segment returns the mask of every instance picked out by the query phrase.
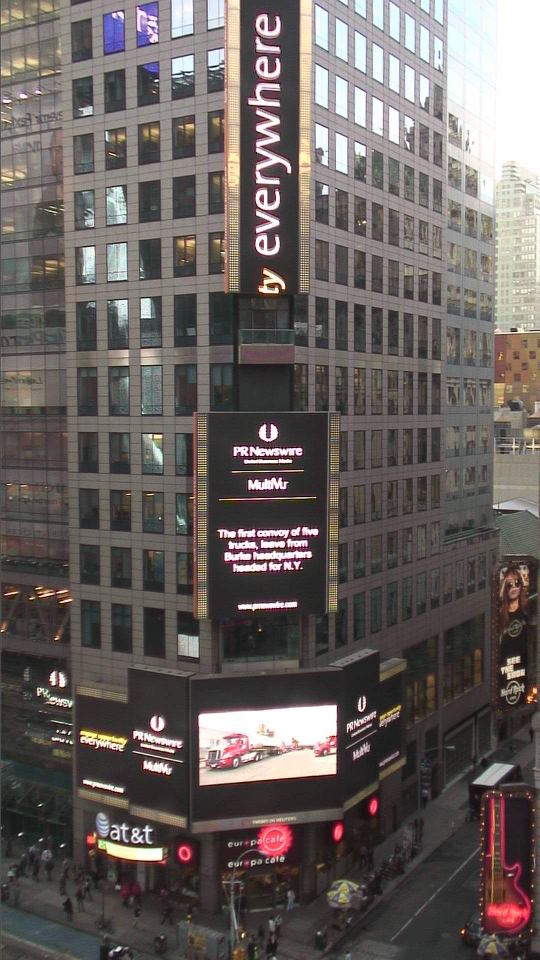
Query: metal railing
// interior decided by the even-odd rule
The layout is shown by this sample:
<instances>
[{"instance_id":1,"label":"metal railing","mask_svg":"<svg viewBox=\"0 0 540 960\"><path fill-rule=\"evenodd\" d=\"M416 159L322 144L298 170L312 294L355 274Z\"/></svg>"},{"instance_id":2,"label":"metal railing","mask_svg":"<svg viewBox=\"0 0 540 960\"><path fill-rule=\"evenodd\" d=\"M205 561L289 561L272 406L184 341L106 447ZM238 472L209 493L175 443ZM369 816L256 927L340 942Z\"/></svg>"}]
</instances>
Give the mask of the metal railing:
<instances>
[{"instance_id":1,"label":"metal railing","mask_svg":"<svg viewBox=\"0 0 540 960\"><path fill-rule=\"evenodd\" d=\"M540 439L525 440L521 438L494 438L494 452L497 454L527 455L540 453Z\"/></svg>"},{"instance_id":2,"label":"metal railing","mask_svg":"<svg viewBox=\"0 0 540 960\"><path fill-rule=\"evenodd\" d=\"M295 339L295 333L293 329L277 329L255 328L245 328L239 330L239 341L240 345L250 345L254 344L271 345L294 345Z\"/></svg>"}]
</instances>

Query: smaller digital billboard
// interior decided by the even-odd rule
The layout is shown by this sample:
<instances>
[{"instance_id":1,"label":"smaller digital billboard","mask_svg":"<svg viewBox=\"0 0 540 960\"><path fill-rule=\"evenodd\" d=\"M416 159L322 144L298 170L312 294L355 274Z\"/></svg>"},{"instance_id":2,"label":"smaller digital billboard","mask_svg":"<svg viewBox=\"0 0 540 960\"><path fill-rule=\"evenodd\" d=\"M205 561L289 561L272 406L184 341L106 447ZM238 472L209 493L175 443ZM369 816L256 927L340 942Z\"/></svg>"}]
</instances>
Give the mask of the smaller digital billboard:
<instances>
[{"instance_id":1,"label":"smaller digital billboard","mask_svg":"<svg viewBox=\"0 0 540 960\"><path fill-rule=\"evenodd\" d=\"M379 716L379 652L366 649L334 662L333 666L339 667L343 672L343 685L338 732L338 736L342 767L342 778L345 810L349 808L377 788L379 776L378 751Z\"/></svg>"},{"instance_id":2,"label":"smaller digital billboard","mask_svg":"<svg viewBox=\"0 0 540 960\"><path fill-rule=\"evenodd\" d=\"M198 719L201 762L199 768L199 782L201 786L213 786L226 783L245 783L253 781L295 779L304 777L335 776L337 768L337 704L322 704L313 706L200 714Z\"/></svg>"},{"instance_id":3,"label":"smaller digital billboard","mask_svg":"<svg viewBox=\"0 0 540 960\"><path fill-rule=\"evenodd\" d=\"M318 671L219 676L191 677L192 783L192 830L199 832L321 820L340 817L342 792L337 741L338 714L342 685L341 671L326 668Z\"/></svg>"},{"instance_id":4,"label":"smaller digital billboard","mask_svg":"<svg viewBox=\"0 0 540 960\"><path fill-rule=\"evenodd\" d=\"M534 879L534 800L532 791L524 786L509 785L494 791L488 791L482 796L481 867L480 902L482 926L486 933L512 937L531 930L533 921Z\"/></svg>"},{"instance_id":5,"label":"smaller digital billboard","mask_svg":"<svg viewBox=\"0 0 540 960\"><path fill-rule=\"evenodd\" d=\"M377 747L379 771L379 778L383 779L393 773L405 764L404 680L405 676L406 662L398 658L381 663L379 691L379 726L377 738Z\"/></svg>"},{"instance_id":6,"label":"smaller digital billboard","mask_svg":"<svg viewBox=\"0 0 540 960\"><path fill-rule=\"evenodd\" d=\"M529 558L510 558L500 565L494 577L494 635L493 640L494 662L494 697L495 705L500 712L505 712L527 704L527 696L530 680L528 671L530 634L530 602L532 593L536 594L536 563Z\"/></svg>"},{"instance_id":7,"label":"smaller digital billboard","mask_svg":"<svg viewBox=\"0 0 540 960\"><path fill-rule=\"evenodd\" d=\"M88 794L94 794L98 797L108 795L123 799L128 803L128 785L130 777L130 734L126 703L100 697L76 695L76 763L78 778L78 786Z\"/></svg>"},{"instance_id":8,"label":"smaller digital billboard","mask_svg":"<svg viewBox=\"0 0 540 960\"><path fill-rule=\"evenodd\" d=\"M199 618L273 615L277 613L322 613L337 608L337 574L339 471L339 416L333 414L276 412L266 417L259 412L196 414L195 488L196 492L195 595L194 615Z\"/></svg>"}]
</instances>

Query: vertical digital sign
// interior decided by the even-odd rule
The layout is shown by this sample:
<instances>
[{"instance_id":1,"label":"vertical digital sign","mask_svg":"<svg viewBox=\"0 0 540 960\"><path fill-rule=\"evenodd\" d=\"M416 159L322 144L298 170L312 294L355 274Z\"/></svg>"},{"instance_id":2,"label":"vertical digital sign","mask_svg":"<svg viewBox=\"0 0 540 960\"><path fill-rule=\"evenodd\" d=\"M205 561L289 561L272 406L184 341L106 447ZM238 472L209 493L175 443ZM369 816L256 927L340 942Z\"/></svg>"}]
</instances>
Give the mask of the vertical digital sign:
<instances>
[{"instance_id":1,"label":"vertical digital sign","mask_svg":"<svg viewBox=\"0 0 540 960\"><path fill-rule=\"evenodd\" d=\"M493 701L499 712L505 712L526 704L529 682L528 676L531 595L536 595L536 581L537 573L536 562L530 558L511 557L501 564L495 573L493 581L493 677Z\"/></svg>"},{"instance_id":2,"label":"vertical digital sign","mask_svg":"<svg viewBox=\"0 0 540 960\"><path fill-rule=\"evenodd\" d=\"M227 7L226 43L226 279L228 292L269 295L307 293L309 284L309 211L311 64L311 0L271 0L263 6L255 0L229 0Z\"/></svg>"},{"instance_id":3,"label":"vertical digital sign","mask_svg":"<svg viewBox=\"0 0 540 960\"><path fill-rule=\"evenodd\" d=\"M482 926L486 933L513 937L530 931L533 923L534 877L534 799L532 791L525 786L508 785L495 791L487 791L482 798L481 825L481 870L480 899Z\"/></svg>"},{"instance_id":4,"label":"vertical digital sign","mask_svg":"<svg viewBox=\"0 0 540 960\"><path fill-rule=\"evenodd\" d=\"M366 649L336 661L332 665L343 670L343 688L338 728L338 735L344 796L344 809L348 809L378 788L379 778L379 754L378 745L379 723L379 652Z\"/></svg>"},{"instance_id":5,"label":"vertical digital sign","mask_svg":"<svg viewBox=\"0 0 540 960\"><path fill-rule=\"evenodd\" d=\"M406 661L395 658L381 665L379 691L379 714L378 751L379 779L384 779L405 765L405 753L404 686Z\"/></svg>"},{"instance_id":6,"label":"vertical digital sign","mask_svg":"<svg viewBox=\"0 0 540 960\"><path fill-rule=\"evenodd\" d=\"M196 448L195 481L196 498L195 615L200 618L287 612L319 614L337 608L338 497L339 471L339 416L334 414L274 413L266 418L259 413L196 414Z\"/></svg>"}]
</instances>

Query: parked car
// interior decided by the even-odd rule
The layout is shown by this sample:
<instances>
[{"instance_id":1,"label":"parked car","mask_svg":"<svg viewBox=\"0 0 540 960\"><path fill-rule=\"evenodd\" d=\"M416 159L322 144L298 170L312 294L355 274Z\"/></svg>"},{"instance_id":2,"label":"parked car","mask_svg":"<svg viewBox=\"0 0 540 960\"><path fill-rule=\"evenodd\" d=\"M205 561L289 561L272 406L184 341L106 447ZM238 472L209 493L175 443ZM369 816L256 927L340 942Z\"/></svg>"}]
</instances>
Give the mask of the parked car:
<instances>
[{"instance_id":1,"label":"parked car","mask_svg":"<svg viewBox=\"0 0 540 960\"><path fill-rule=\"evenodd\" d=\"M481 923L480 912L475 912L462 926L460 933L463 943L474 948L478 947L484 933ZM510 957L520 957L524 956L529 942L529 938L527 934L522 934L515 937L507 937L500 935L498 939L505 946Z\"/></svg>"}]
</instances>

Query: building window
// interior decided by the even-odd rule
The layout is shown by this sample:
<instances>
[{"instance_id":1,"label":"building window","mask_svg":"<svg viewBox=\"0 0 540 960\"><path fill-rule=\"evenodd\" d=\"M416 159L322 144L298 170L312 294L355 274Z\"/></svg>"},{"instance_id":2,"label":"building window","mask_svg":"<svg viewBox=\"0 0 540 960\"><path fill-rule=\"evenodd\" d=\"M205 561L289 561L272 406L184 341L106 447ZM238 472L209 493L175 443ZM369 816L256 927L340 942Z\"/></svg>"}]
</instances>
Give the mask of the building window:
<instances>
[{"instance_id":1,"label":"building window","mask_svg":"<svg viewBox=\"0 0 540 960\"><path fill-rule=\"evenodd\" d=\"M316 347L327 348L329 340L329 315L328 298L315 297L315 338Z\"/></svg>"},{"instance_id":2,"label":"building window","mask_svg":"<svg viewBox=\"0 0 540 960\"><path fill-rule=\"evenodd\" d=\"M130 532L131 528L131 491L123 490L110 490L110 529L114 531Z\"/></svg>"},{"instance_id":3,"label":"building window","mask_svg":"<svg viewBox=\"0 0 540 960\"><path fill-rule=\"evenodd\" d=\"M175 346L184 346L197 344L197 298L196 294L181 294L174 297L174 342Z\"/></svg>"},{"instance_id":4,"label":"building window","mask_svg":"<svg viewBox=\"0 0 540 960\"><path fill-rule=\"evenodd\" d=\"M175 435L175 472L177 476L193 476L193 437L191 433L179 433Z\"/></svg>"},{"instance_id":5,"label":"building window","mask_svg":"<svg viewBox=\"0 0 540 960\"><path fill-rule=\"evenodd\" d=\"M140 300L140 344L142 348L151 347L160 347L162 344L162 297L142 297Z\"/></svg>"},{"instance_id":6,"label":"building window","mask_svg":"<svg viewBox=\"0 0 540 960\"><path fill-rule=\"evenodd\" d=\"M105 131L105 167L107 170L124 168L127 164L127 143L126 128L117 128Z\"/></svg>"},{"instance_id":7,"label":"building window","mask_svg":"<svg viewBox=\"0 0 540 960\"><path fill-rule=\"evenodd\" d=\"M104 107L105 113L114 112L125 109L126 103L126 81L124 68L104 73Z\"/></svg>"},{"instance_id":8,"label":"building window","mask_svg":"<svg viewBox=\"0 0 540 960\"><path fill-rule=\"evenodd\" d=\"M97 473L99 468L98 449L98 435L94 432L82 432L78 434L78 462L79 472L84 473Z\"/></svg>"},{"instance_id":9,"label":"building window","mask_svg":"<svg viewBox=\"0 0 540 960\"><path fill-rule=\"evenodd\" d=\"M76 247L75 252L75 277L77 285L92 284L96 282L96 273L95 246L86 246L84 247Z\"/></svg>"},{"instance_id":10,"label":"building window","mask_svg":"<svg viewBox=\"0 0 540 960\"><path fill-rule=\"evenodd\" d=\"M120 185L106 188L106 222L107 226L118 225L123 225L127 223L127 185Z\"/></svg>"},{"instance_id":11,"label":"building window","mask_svg":"<svg viewBox=\"0 0 540 960\"><path fill-rule=\"evenodd\" d=\"M81 599L81 645L84 647L98 649L101 647L101 607L99 601L94 601Z\"/></svg>"},{"instance_id":12,"label":"building window","mask_svg":"<svg viewBox=\"0 0 540 960\"><path fill-rule=\"evenodd\" d=\"M335 368L335 397L336 411L344 415L348 415L348 368L339 366Z\"/></svg>"},{"instance_id":13,"label":"building window","mask_svg":"<svg viewBox=\"0 0 540 960\"><path fill-rule=\"evenodd\" d=\"M165 633L165 613L164 609L143 607L143 634L144 656L149 657L164 658L166 650Z\"/></svg>"},{"instance_id":14,"label":"building window","mask_svg":"<svg viewBox=\"0 0 540 960\"><path fill-rule=\"evenodd\" d=\"M189 416L197 409L197 368L196 364L177 364L175 367L175 415Z\"/></svg>"},{"instance_id":15,"label":"building window","mask_svg":"<svg viewBox=\"0 0 540 960\"><path fill-rule=\"evenodd\" d=\"M84 134L73 137L73 147L74 173L78 174L94 172L94 139L93 134Z\"/></svg>"},{"instance_id":16,"label":"building window","mask_svg":"<svg viewBox=\"0 0 540 960\"><path fill-rule=\"evenodd\" d=\"M92 116L94 112L93 97L93 81L92 77L84 77L72 81L72 110L74 118L80 118Z\"/></svg>"},{"instance_id":17,"label":"building window","mask_svg":"<svg viewBox=\"0 0 540 960\"><path fill-rule=\"evenodd\" d=\"M127 266L127 243L115 243L107 244L107 282L115 282L124 281L128 279Z\"/></svg>"},{"instance_id":18,"label":"building window","mask_svg":"<svg viewBox=\"0 0 540 960\"><path fill-rule=\"evenodd\" d=\"M208 270L209 274L218 274L224 272L225 248L224 232L216 232L208 234L208 253L209 265Z\"/></svg>"},{"instance_id":19,"label":"building window","mask_svg":"<svg viewBox=\"0 0 540 960\"><path fill-rule=\"evenodd\" d=\"M193 6L193 0L171 0L171 35L172 39L192 34L194 29Z\"/></svg>"},{"instance_id":20,"label":"building window","mask_svg":"<svg viewBox=\"0 0 540 960\"><path fill-rule=\"evenodd\" d=\"M176 553L176 570L177 594L191 594L193 589L193 553L181 551Z\"/></svg>"},{"instance_id":21,"label":"building window","mask_svg":"<svg viewBox=\"0 0 540 960\"><path fill-rule=\"evenodd\" d=\"M480 615L448 630L444 633L443 674L443 703L447 703L483 682L484 628L484 616Z\"/></svg>"},{"instance_id":22,"label":"building window","mask_svg":"<svg viewBox=\"0 0 540 960\"><path fill-rule=\"evenodd\" d=\"M141 368L141 415L161 416L163 412L163 390L162 365L143 365Z\"/></svg>"},{"instance_id":23,"label":"building window","mask_svg":"<svg viewBox=\"0 0 540 960\"><path fill-rule=\"evenodd\" d=\"M72 62L79 62L92 58L92 19L79 21L71 23L71 46Z\"/></svg>"},{"instance_id":24,"label":"building window","mask_svg":"<svg viewBox=\"0 0 540 960\"><path fill-rule=\"evenodd\" d=\"M315 273L316 279L321 280L328 281L329 277L329 242L317 239L315 241Z\"/></svg>"},{"instance_id":25,"label":"building window","mask_svg":"<svg viewBox=\"0 0 540 960\"><path fill-rule=\"evenodd\" d=\"M365 594L361 593L362 594L355 594L353 598L353 636L354 642L360 642L366 639L366 611Z\"/></svg>"},{"instance_id":26,"label":"building window","mask_svg":"<svg viewBox=\"0 0 540 960\"><path fill-rule=\"evenodd\" d=\"M100 549L98 545L80 544L80 582L86 584L99 585L100 581Z\"/></svg>"},{"instance_id":27,"label":"building window","mask_svg":"<svg viewBox=\"0 0 540 960\"><path fill-rule=\"evenodd\" d=\"M141 435L142 451L142 474L162 475L164 471L163 433L144 433Z\"/></svg>"},{"instance_id":28,"label":"building window","mask_svg":"<svg viewBox=\"0 0 540 960\"><path fill-rule=\"evenodd\" d=\"M210 364L210 409L214 411L233 410L233 365L229 363Z\"/></svg>"},{"instance_id":29,"label":"building window","mask_svg":"<svg viewBox=\"0 0 540 960\"><path fill-rule=\"evenodd\" d=\"M177 237L173 238L173 259L174 277L194 276L196 273L196 238L193 234L189 236Z\"/></svg>"},{"instance_id":30,"label":"building window","mask_svg":"<svg viewBox=\"0 0 540 960\"><path fill-rule=\"evenodd\" d=\"M110 570L111 586L115 588L123 588L127 589L131 588L132 582L132 564L131 549L124 547L111 547L110 554Z\"/></svg>"},{"instance_id":31,"label":"building window","mask_svg":"<svg viewBox=\"0 0 540 960\"><path fill-rule=\"evenodd\" d=\"M317 364L315 368L315 407L317 411L328 411L329 407L329 391L328 366Z\"/></svg>"},{"instance_id":32,"label":"building window","mask_svg":"<svg viewBox=\"0 0 540 960\"><path fill-rule=\"evenodd\" d=\"M149 280L161 278L161 238L154 238L139 241L139 280Z\"/></svg>"},{"instance_id":33,"label":"building window","mask_svg":"<svg viewBox=\"0 0 540 960\"><path fill-rule=\"evenodd\" d=\"M176 535L193 536L194 501L193 496L183 493L176 493Z\"/></svg>"},{"instance_id":34,"label":"building window","mask_svg":"<svg viewBox=\"0 0 540 960\"><path fill-rule=\"evenodd\" d=\"M128 299L107 300L107 319L108 341L108 349L129 348Z\"/></svg>"},{"instance_id":35,"label":"building window","mask_svg":"<svg viewBox=\"0 0 540 960\"><path fill-rule=\"evenodd\" d=\"M160 79L159 62L152 62L137 66L137 84L138 106L152 105L159 102L160 98Z\"/></svg>"},{"instance_id":36,"label":"building window","mask_svg":"<svg viewBox=\"0 0 540 960\"><path fill-rule=\"evenodd\" d=\"M113 603L111 606L111 637L112 651L120 653L132 653L132 610L131 606L123 604Z\"/></svg>"},{"instance_id":37,"label":"building window","mask_svg":"<svg viewBox=\"0 0 540 960\"><path fill-rule=\"evenodd\" d=\"M405 652L405 657L407 661L406 682L406 697L407 715L410 723L417 723L436 711L437 707L437 686L438 682L437 651L437 637L433 637L409 648Z\"/></svg>"},{"instance_id":38,"label":"building window","mask_svg":"<svg viewBox=\"0 0 540 960\"><path fill-rule=\"evenodd\" d=\"M129 416L130 408L130 370L129 366L116 366L109 368L108 372L109 386L109 415L114 416Z\"/></svg>"},{"instance_id":39,"label":"building window","mask_svg":"<svg viewBox=\"0 0 540 960\"><path fill-rule=\"evenodd\" d=\"M82 351L95 350L97 342L96 325L96 301L85 301L76 303L76 332L77 350Z\"/></svg>"},{"instance_id":40,"label":"building window","mask_svg":"<svg viewBox=\"0 0 540 960\"><path fill-rule=\"evenodd\" d=\"M99 529L100 523L99 498L99 490L95 489L79 488L79 529Z\"/></svg>"},{"instance_id":41,"label":"building window","mask_svg":"<svg viewBox=\"0 0 540 960\"><path fill-rule=\"evenodd\" d=\"M137 47L139 48L159 42L159 3L155 0L153 2L145 3L136 7L136 27Z\"/></svg>"},{"instance_id":42,"label":"building window","mask_svg":"<svg viewBox=\"0 0 540 960\"><path fill-rule=\"evenodd\" d=\"M207 87L208 93L221 92L224 88L225 63L224 52L224 47L207 51Z\"/></svg>"},{"instance_id":43,"label":"building window","mask_svg":"<svg viewBox=\"0 0 540 960\"><path fill-rule=\"evenodd\" d=\"M97 385L97 369L94 367L83 367L77 369L77 388L78 416L95 416L98 412Z\"/></svg>"},{"instance_id":44,"label":"building window","mask_svg":"<svg viewBox=\"0 0 540 960\"><path fill-rule=\"evenodd\" d=\"M124 51L125 47L125 14L123 10L113 12L103 15L103 40L104 54L107 55Z\"/></svg>"},{"instance_id":45,"label":"building window","mask_svg":"<svg viewBox=\"0 0 540 960\"><path fill-rule=\"evenodd\" d=\"M165 585L164 552L159 550L145 549L143 552L143 589L158 592L163 592Z\"/></svg>"},{"instance_id":46,"label":"building window","mask_svg":"<svg viewBox=\"0 0 540 960\"><path fill-rule=\"evenodd\" d=\"M309 404L308 379L308 368L307 364L294 364L293 387L293 409L297 411L307 411Z\"/></svg>"},{"instance_id":47,"label":"building window","mask_svg":"<svg viewBox=\"0 0 540 960\"><path fill-rule=\"evenodd\" d=\"M348 284L348 248L341 245L336 245L335 250L335 284L346 285Z\"/></svg>"},{"instance_id":48,"label":"building window","mask_svg":"<svg viewBox=\"0 0 540 960\"><path fill-rule=\"evenodd\" d=\"M125 474L130 473L130 434L123 432L114 432L109 434L109 467L111 473L120 474Z\"/></svg>"},{"instance_id":49,"label":"building window","mask_svg":"<svg viewBox=\"0 0 540 960\"><path fill-rule=\"evenodd\" d=\"M171 98L174 100L183 99L194 96L195 90L194 57L193 53L180 57L176 57L171 60Z\"/></svg>"},{"instance_id":50,"label":"building window","mask_svg":"<svg viewBox=\"0 0 540 960\"><path fill-rule=\"evenodd\" d=\"M141 165L160 161L160 122L153 122L138 125L138 161Z\"/></svg>"},{"instance_id":51,"label":"building window","mask_svg":"<svg viewBox=\"0 0 540 960\"><path fill-rule=\"evenodd\" d=\"M139 191L139 222L152 222L161 220L161 181L157 180L139 182L138 193Z\"/></svg>"},{"instance_id":52,"label":"building window","mask_svg":"<svg viewBox=\"0 0 540 960\"><path fill-rule=\"evenodd\" d=\"M317 222L325 224L329 224L329 189L328 185L320 182L315 182L315 217Z\"/></svg>"},{"instance_id":53,"label":"building window","mask_svg":"<svg viewBox=\"0 0 540 960\"><path fill-rule=\"evenodd\" d=\"M208 30L217 29L224 26L224 0L207 0L207 22Z\"/></svg>"},{"instance_id":54,"label":"building window","mask_svg":"<svg viewBox=\"0 0 540 960\"><path fill-rule=\"evenodd\" d=\"M178 118L172 120L172 141L173 159L180 159L195 156L195 117L192 115Z\"/></svg>"},{"instance_id":55,"label":"building window","mask_svg":"<svg viewBox=\"0 0 540 960\"><path fill-rule=\"evenodd\" d=\"M224 212L224 171L208 173L208 214L219 214Z\"/></svg>"},{"instance_id":56,"label":"building window","mask_svg":"<svg viewBox=\"0 0 540 960\"><path fill-rule=\"evenodd\" d=\"M208 136L208 153L210 154L223 152L224 148L224 110L216 110L208 112L208 120L207 124Z\"/></svg>"}]
</instances>

